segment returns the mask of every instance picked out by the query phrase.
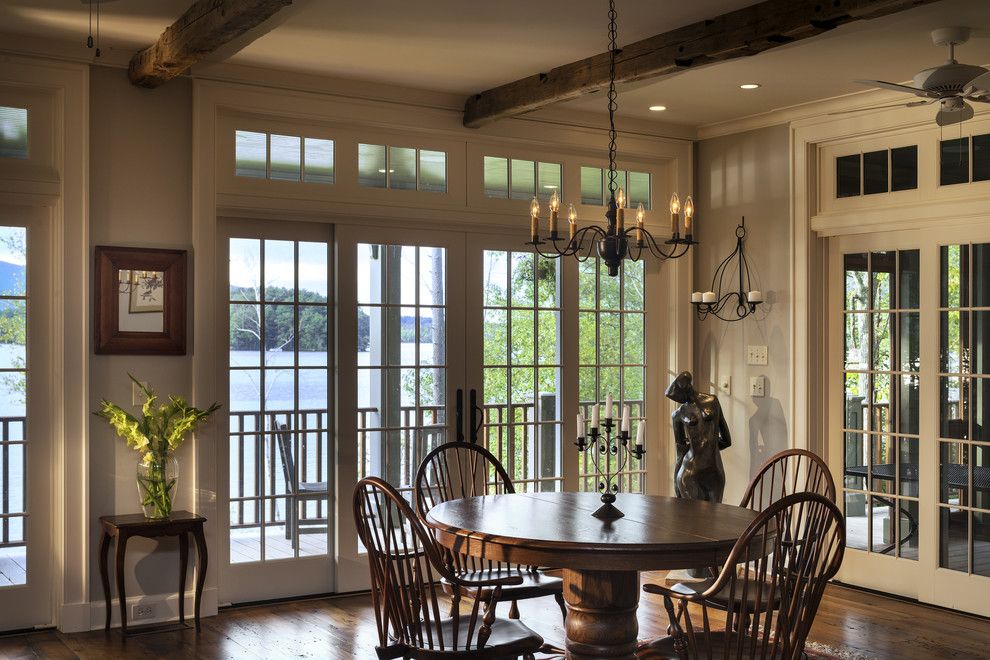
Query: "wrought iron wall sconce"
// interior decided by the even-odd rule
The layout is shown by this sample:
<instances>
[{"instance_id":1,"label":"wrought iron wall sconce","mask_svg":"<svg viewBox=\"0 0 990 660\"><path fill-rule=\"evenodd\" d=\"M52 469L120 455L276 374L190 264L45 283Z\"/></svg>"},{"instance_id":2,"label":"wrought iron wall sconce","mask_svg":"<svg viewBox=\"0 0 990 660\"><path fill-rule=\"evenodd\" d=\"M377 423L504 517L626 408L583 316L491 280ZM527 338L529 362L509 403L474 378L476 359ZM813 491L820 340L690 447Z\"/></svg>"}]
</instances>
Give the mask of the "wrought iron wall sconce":
<instances>
[{"instance_id":1,"label":"wrought iron wall sconce","mask_svg":"<svg viewBox=\"0 0 990 660\"><path fill-rule=\"evenodd\" d=\"M704 292L696 291L691 294L691 302L695 307L699 320L704 320L710 315L727 322L739 321L756 312L757 306L764 302L763 292L752 288L749 263L745 253L744 240L746 235L745 216L734 232L737 240L735 249L717 267L713 276L711 290ZM730 268L735 261L738 290L725 292L726 279L733 277Z\"/></svg>"}]
</instances>

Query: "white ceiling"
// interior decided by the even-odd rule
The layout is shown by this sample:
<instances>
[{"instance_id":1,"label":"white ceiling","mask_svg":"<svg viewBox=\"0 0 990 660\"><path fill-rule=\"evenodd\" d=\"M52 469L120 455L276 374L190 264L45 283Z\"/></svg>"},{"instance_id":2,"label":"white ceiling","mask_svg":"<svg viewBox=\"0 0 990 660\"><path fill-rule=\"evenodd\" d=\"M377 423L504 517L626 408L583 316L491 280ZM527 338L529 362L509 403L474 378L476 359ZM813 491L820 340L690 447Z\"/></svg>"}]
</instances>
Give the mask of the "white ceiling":
<instances>
[{"instance_id":1,"label":"white ceiling","mask_svg":"<svg viewBox=\"0 0 990 660\"><path fill-rule=\"evenodd\" d=\"M467 95L606 50L606 3L602 0L503 0L496 2L373 0L342 2L327 0L299 0L276 16L277 27L229 57L231 63L356 79ZM853 23L821 36L754 56L623 87L619 96L620 114L693 126L710 124L861 90L854 77L907 81L915 71L944 61L944 52L932 46L927 32L946 25L990 26L990 0L945 0L875 21ZM149 44L190 4L191 0L103 0L100 42L109 54L127 55ZM77 44L84 55L89 15L86 0L1 0L0 31ZM753 0L695 0L675 3L652 0L619 0L619 41L624 44L751 4ZM990 30L977 30L977 35L957 52L961 62L990 64ZM604 96L597 94L568 103L564 107L595 112L604 111ZM762 88L744 93L737 85L754 80ZM655 103L669 106L665 113L651 113L646 109Z\"/></svg>"}]
</instances>

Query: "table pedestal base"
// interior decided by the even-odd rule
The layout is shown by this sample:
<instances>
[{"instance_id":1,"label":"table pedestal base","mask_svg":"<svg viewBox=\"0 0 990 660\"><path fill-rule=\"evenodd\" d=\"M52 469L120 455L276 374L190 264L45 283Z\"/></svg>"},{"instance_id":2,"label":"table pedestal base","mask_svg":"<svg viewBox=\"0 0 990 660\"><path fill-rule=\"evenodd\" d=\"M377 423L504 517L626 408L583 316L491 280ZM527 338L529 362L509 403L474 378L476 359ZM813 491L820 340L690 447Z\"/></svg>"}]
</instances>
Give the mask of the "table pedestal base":
<instances>
[{"instance_id":1,"label":"table pedestal base","mask_svg":"<svg viewBox=\"0 0 990 660\"><path fill-rule=\"evenodd\" d=\"M565 624L567 654L573 660L611 659L636 660L638 626L637 613L640 588L638 571L603 571L563 569L564 595L568 612Z\"/></svg>"}]
</instances>

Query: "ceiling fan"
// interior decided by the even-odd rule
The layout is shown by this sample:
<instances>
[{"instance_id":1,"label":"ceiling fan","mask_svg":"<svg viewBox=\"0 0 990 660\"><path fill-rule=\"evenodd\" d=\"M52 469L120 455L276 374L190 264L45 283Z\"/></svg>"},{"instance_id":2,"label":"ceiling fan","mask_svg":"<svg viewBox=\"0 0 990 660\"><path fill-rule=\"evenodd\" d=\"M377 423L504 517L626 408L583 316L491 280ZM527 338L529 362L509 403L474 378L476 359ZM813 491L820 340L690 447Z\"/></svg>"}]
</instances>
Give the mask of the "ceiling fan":
<instances>
[{"instance_id":1,"label":"ceiling fan","mask_svg":"<svg viewBox=\"0 0 990 660\"><path fill-rule=\"evenodd\" d=\"M895 107L916 107L939 103L939 110L936 116L936 122L940 127L964 122L974 116L974 111L969 102L990 103L990 73L985 67L958 63L954 56L955 47L964 43L969 39L970 29L966 27L951 27L933 30L931 35L934 45L949 47L949 60L944 64L921 71L913 77L914 86L875 80L855 80L860 84L912 94L923 99L899 104L863 108L845 112L855 112Z\"/></svg>"}]
</instances>

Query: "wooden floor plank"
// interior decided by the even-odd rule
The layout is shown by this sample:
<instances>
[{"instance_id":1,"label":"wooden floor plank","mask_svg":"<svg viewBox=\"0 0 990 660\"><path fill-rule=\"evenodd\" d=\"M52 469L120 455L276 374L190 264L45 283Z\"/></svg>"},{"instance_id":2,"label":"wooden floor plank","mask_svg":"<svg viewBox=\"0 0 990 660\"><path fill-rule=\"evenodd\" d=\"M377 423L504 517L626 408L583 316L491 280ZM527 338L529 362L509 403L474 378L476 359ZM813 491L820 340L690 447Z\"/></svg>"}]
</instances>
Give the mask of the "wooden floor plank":
<instances>
[{"instance_id":1,"label":"wooden floor plank","mask_svg":"<svg viewBox=\"0 0 990 660\"><path fill-rule=\"evenodd\" d=\"M203 630L199 635L192 629L143 635L122 639L117 629L106 635L102 630L72 635L49 631L0 638L0 658L186 658L226 658L249 659L282 658L373 658L377 637L370 595L362 595L297 601L268 605L232 608L203 620ZM913 660L990 658L990 621L832 584L828 589L809 639L833 646L846 647L882 660ZM550 641L560 643L563 638L561 616L552 598L519 603L523 620ZM663 635L667 624L659 598L643 593L639 614L641 638ZM655 573L643 575L643 581L662 581L663 574Z\"/></svg>"}]
</instances>

